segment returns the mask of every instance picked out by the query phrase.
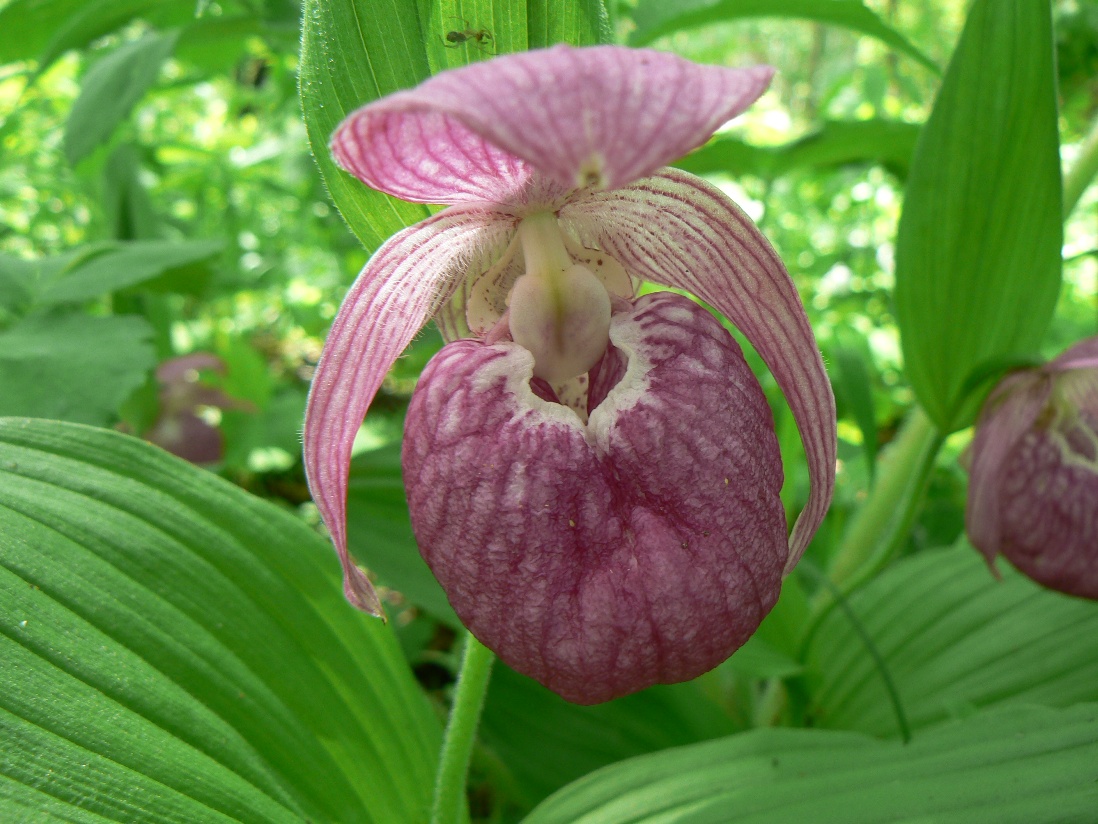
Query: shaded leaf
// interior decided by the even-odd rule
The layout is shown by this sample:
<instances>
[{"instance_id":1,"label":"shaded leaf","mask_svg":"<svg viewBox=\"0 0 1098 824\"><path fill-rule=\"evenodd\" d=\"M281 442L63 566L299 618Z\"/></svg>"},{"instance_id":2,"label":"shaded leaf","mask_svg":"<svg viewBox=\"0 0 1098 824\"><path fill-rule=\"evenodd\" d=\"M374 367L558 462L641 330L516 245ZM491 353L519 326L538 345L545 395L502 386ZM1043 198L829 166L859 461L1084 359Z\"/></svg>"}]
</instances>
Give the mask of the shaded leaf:
<instances>
[{"instance_id":1,"label":"shaded leaf","mask_svg":"<svg viewBox=\"0 0 1098 824\"><path fill-rule=\"evenodd\" d=\"M862 335L851 328L840 328L835 331L836 340L828 351L835 368L833 383L836 394L847 411L852 415L862 434L862 447L870 477L874 476L878 447L878 432L872 393L872 358L868 342Z\"/></svg>"},{"instance_id":2,"label":"shaded leaf","mask_svg":"<svg viewBox=\"0 0 1098 824\"><path fill-rule=\"evenodd\" d=\"M358 562L377 574L382 584L398 591L410 601L458 631L462 626L438 583L420 554L411 528L401 472L399 443L381 448L361 453L352 459L347 496L347 519L350 551Z\"/></svg>"},{"instance_id":3,"label":"shaded leaf","mask_svg":"<svg viewBox=\"0 0 1098 824\"><path fill-rule=\"evenodd\" d=\"M1098 604L1045 590L1012 569L1004 568L1001 582L992 575L982 557L963 540L956 548L921 553L896 565L850 597L850 604L884 659L912 727L917 729L988 705L1030 703L1064 707L1083 701L1098 701ZM816 725L890 736L897 734L896 719L878 671L858 639L849 621L836 610L818 628L807 650L809 711Z\"/></svg>"},{"instance_id":4,"label":"shaded leaf","mask_svg":"<svg viewBox=\"0 0 1098 824\"><path fill-rule=\"evenodd\" d=\"M802 822L817 824L878 824L885 821L930 822L937 824L1082 824L1091 820L1098 803L1094 764L1098 762L1098 705L1084 705L1067 710L1027 707L991 712L925 732L909 744L879 741L857 733L800 729L755 730L728 738L628 760L587 776L552 796L523 821L527 824L632 824L673 821L678 824L772 824Z\"/></svg>"},{"instance_id":5,"label":"shaded leaf","mask_svg":"<svg viewBox=\"0 0 1098 824\"><path fill-rule=\"evenodd\" d=\"M63 419L81 423L104 424L111 423L123 401L142 384L155 363L155 354L151 343L152 329L144 319L132 316L96 317L69 315L57 317L28 317L0 333L0 415L23 415Z\"/></svg>"},{"instance_id":6,"label":"shaded leaf","mask_svg":"<svg viewBox=\"0 0 1098 824\"><path fill-rule=\"evenodd\" d=\"M65 124L64 149L69 163L74 165L107 140L149 88L156 83L161 65L171 54L178 36L178 31L159 34L148 34L138 40L122 45L93 65L84 77L80 93Z\"/></svg>"},{"instance_id":7,"label":"shaded leaf","mask_svg":"<svg viewBox=\"0 0 1098 824\"><path fill-rule=\"evenodd\" d=\"M85 48L98 38L115 31L139 17L145 12L160 6L171 5L194 7L191 0L84 0L72 14L65 17L52 33L49 40L37 58L36 76L40 76L60 57L69 50Z\"/></svg>"},{"instance_id":8,"label":"shaded leaf","mask_svg":"<svg viewBox=\"0 0 1098 824\"><path fill-rule=\"evenodd\" d=\"M633 15L637 27L629 37L630 45L644 45L659 37L678 31L735 19L770 17L801 19L844 27L875 38L937 72L936 65L899 32L885 23L859 0L680 0L672 4L663 0L639 0Z\"/></svg>"},{"instance_id":9,"label":"shaded leaf","mask_svg":"<svg viewBox=\"0 0 1098 824\"><path fill-rule=\"evenodd\" d=\"M82 301L153 279L171 270L207 259L219 253L224 245L223 240L180 240L176 241L132 241L118 244L115 248L67 270L61 276L45 285L37 297L42 304L56 304Z\"/></svg>"},{"instance_id":10,"label":"shaded leaf","mask_svg":"<svg viewBox=\"0 0 1098 824\"><path fill-rule=\"evenodd\" d=\"M601 705L581 706L569 703L528 678L497 662L488 693L481 728L481 738L509 771L520 801L529 808L562 786L594 770L629 757L725 735L735 731L736 726L703 692L696 682L654 687Z\"/></svg>"},{"instance_id":11,"label":"shaded leaf","mask_svg":"<svg viewBox=\"0 0 1098 824\"><path fill-rule=\"evenodd\" d=\"M1059 289L1062 235L1060 166L1051 17L1048 0L978 0L973 5L931 115L920 136L908 184L897 238L895 302L907 373L917 397L939 429L947 434L970 423L979 397L971 381L987 368L1032 355L1049 324Z\"/></svg>"},{"instance_id":12,"label":"shaded leaf","mask_svg":"<svg viewBox=\"0 0 1098 824\"><path fill-rule=\"evenodd\" d=\"M20 820L27 809L48 810L67 820L394 822L425 819L439 727L407 670L389 627L350 610L343 599L332 553L325 542L296 518L141 441L113 433L49 421L0 420L0 657L0 819Z\"/></svg>"},{"instance_id":13,"label":"shaded leaf","mask_svg":"<svg viewBox=\"0 0 1098 824\"><path fill-rule=\"evenodd\" d=\"M42 72L64 49L58 50L62 43L69 43L68 48L81 48L97 38L112 31L132 16L134 7L146 7L165 0L91 0L13 0L0 9L0 31L20 33L17 37L0 37L0 64L21 60L39 60L38 73Z\"/></svg>"}]
</instances>

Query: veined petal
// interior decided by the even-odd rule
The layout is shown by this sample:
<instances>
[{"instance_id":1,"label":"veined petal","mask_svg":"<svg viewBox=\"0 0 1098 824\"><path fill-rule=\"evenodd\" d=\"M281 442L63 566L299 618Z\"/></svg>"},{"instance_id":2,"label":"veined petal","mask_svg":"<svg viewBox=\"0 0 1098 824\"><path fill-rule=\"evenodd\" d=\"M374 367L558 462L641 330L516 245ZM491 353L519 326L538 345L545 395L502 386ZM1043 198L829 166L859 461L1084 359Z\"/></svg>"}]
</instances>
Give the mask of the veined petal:
<instances>
[{"instance_id":1,"label":"veined petal","mask_svg":"<svg viewBox=\"0 0 1098 824\"><path fill-rule=\"evenodd\" d=\"M746 335L769 367L793 412L805 449L811 480L810 496L791 533L786 572L793 568L821 523L833 496L836 454L836 414L832 390L797 290L776 252L745 214L721 190L690 174L672 169L665 169L624 189L583 195L569 203L560 213L562 225L574 232L585 246L596 246L614 257L634 276L658 283L685 289L715 307Z\"/></svg>"},{"instance_id":2,"label":"veined petal","mask_svg":"<svg viewBox=\"0 0 1098 824\"><path fill-rule=\"evenodd\" d=\"M671 54L611 46L580 48L561 46L502 57L438 74L412 90L393 95L359 109L346 119L333 137L332 150L340 164L374 188L416 202L451 203L474 199L512 204L532 176L549 178L565 190L575 187L615 188L644 176L705 142L720 126L750 105L766 88L774 70L764 65L740 69L698 65Z\"/></svg>"},{"instance_id":3,"label":"veined petal","mask_svg":"<svg viewBox=\"0 0 1098 824\"><path fill-rule=\"evenodd\" d=\"M971 542L991 564L1001 551L1001 512L1003 476L1009 461L1020 442L1031 429L1047 405L1051 392L1051 381L1034 372L1018 372L1004 379L986 402L969 453L971 457L969 490L966 511L966 530Z\"/></svg>"},{"instance_id":4,"label":"veined petal","mask_svg":"<svg viewBox=\"0 0 1098 824\"><path fill-rule=\"evenodd\" d=\"M507 244L514 229L514 217L480 208L452 207L391 237L372 257L346 296L329 334L312 383L304 426L304 459L310 490L333 540L343 566L345 595L358 609L382 616L381 605L370 582L348 557L346 534L346 491L352 444L366 411L393 362L422 327L448 299L470 264L485 256L498 255Z\"/></svg>"},{"instance_id":5,"label":"veined petal","mask_svg":"<svg viewBox=\"0 0 1098 824\"><path fill-rule=\"evenodd\" d=\"M1074 345L1043 367L1044 371L1051 372L1060 372L1075 369L1098 369L1098 336L1085 339Z\"/></svg>"}]
</instances>

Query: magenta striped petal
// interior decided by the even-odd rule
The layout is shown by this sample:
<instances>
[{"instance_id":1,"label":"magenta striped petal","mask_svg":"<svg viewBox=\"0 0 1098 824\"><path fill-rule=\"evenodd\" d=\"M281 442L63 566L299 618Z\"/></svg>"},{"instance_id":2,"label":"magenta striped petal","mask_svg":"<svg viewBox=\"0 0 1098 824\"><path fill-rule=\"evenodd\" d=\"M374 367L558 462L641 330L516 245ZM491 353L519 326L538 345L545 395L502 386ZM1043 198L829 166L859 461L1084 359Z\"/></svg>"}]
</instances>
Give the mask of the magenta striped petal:
<instances>
[{"instance_id":1,"label":"magenta striped petal","mask_svg":"<svg viewBox=\"0 0 1098 824\"><path fill-rule=\"evenodd\" d=\"M796 564L821 523L833 496L836 455L836 414L832 390L797 290L776 252L744 213L716 187L680 170L662 169L655 175L618 190L589 194L571 201L561 212L562 223L573 230L584 245L598 247L617 259L632 275L657 283L682 288L714 306L742 331L767 363L793 412L805 449L811 480L809 499L791 531L787 572Z\"/></svg>"},{"instance_id":2,"label":"magenta striped petal","mask_svg":"<svg viewBox=\"0 0 1098 824\"><path fill-rule=\"evenodd\" d=\"M1094 336L1078 343L1071 347L1045 366L1044 371L1053 373L1076 369L1098 369L1098 336Z\"/></svg>"},{"instance_id":3,"label":"magenta striped petal","mask_svg":"<svg viewBox=\"0 0 1098 824\"><path fill-rule=\"evenodd\" d=\"M500 255L514 231L514 217L480 208L452 207L395 235L374 254L348 293L333 324L311 386L304 428L304 459L310 490L333 540L343 566L345 595L353 605L371 614L382 615L381 604L370 582L348 557L346 534L346 492L352 443L367 410L391 365L420 329L448 299L469 266Z\"/></svg>"},{"instance_id":4,"label":"magenta striped petal","mask_svg":"<svg viewBox=\"0 0 1098 824\"><path fill-rule=\"evenodd\" d=\"M415 202L448 203L476 200L515 204L526 199L523 191L532 178L545 177L567 190L575 186L618 187L649 174L705 142L720 126L750 105L766 88L774 70L764 65L741 69L698 65L667 53L610 46L577 49L562 44L549 49L509 55L436 75L411 91L395 94L357 110L344 121L333 138L332 151L341 165L372 187Z\"/></svg>"},{"instance_id":5,"label":"magenta striped petal","mask_svg":"<svg viewBox=\"0 0 1098 824\"><path fill-rule=\"evenodd\" d=\"M1032 370L1010 375L1002 381L986 402L969 454L971 458L968 497L966 509L966 530L971 542L991 563L1000 554L1002 525L1001 512L1003 476L1011 456L1047 405L1051 391L1051 382ZM987 425L993 417L995 425Z\"/></svg>"}]
</instances>

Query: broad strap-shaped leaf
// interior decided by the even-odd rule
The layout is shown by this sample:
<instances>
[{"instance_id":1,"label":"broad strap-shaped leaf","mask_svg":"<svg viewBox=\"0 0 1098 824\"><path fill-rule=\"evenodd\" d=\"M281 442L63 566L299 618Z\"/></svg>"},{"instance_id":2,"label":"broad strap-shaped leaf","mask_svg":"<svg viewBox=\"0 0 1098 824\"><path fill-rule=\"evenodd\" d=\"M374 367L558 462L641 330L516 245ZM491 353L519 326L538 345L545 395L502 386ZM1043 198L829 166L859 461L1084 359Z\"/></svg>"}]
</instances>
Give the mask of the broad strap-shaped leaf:
<instances>
[{"instance_id":1,"label":"broad strap-shaped leaf","mask_svg":"<svg viewBox=\"0 0 1098 824\"><path fill-rule=\"evenodd\" d=\"M393 822L425 819L440 728L415 685L389 628L352 610L343 600L328 544L298 519L149 445L115 433L53 422L7 419L0 421L0 808L0 821L24 820L27 810L48 811L65 820L217 822Z\"/></svg>"},{"instance_id":2,"label":"broad strap-shaped leaf","mask_svg":"<svg viewBox=\"0 0 1098 824\"><path fill-rule=\"evenodd\" d=\"M179 32L172 31L158 34L148 34L136 41L124 44L92 66L84 77L81 90L65 125L64 150L69 163L74 165L108 139L116 128L129 114L131 109L157 80L160 67L173 51Z\"/></svg>"},{"instance_id":3,"label":"broad strap-shaped leaf","mask_svg":"<svg viewBox=\"0 0 1098 824\"><path fill-rule=\"evenodd\" d=\"M907 373L920 402L940 430L949 433L969 424L977 408L972 383L989 369L1031 355L1041 341L1051 317L1059 289L1062 234L1060 165L1051 15L1048 0L976 0L930 116L919 137L897 236L895 301Z\"/></svg>"},{"instance_id":4,"label":"broad strap-shaped leaf","mask_svg":"<svg viewBox=\"0 0 1098 824\"><path fill-rule=\"evenodd\" d=\"M0 332L0 415L22 415L60 419L95 425L105 425L114 421L119 407L145 380L155 364L155 351L152 343L153 329L145 319L137 316L94 317L79 313L54 316L29 316Z\"/></svg>"},{"instance_id":5,"label":"broad strap-shaped leaf","mask_svg":"<svg viewBox=\"0 0 1098 824\"><path fill-rule=\"evenodd\" d=\"M644 45L659 37L700 26L737 19L768 17L799 19L844 27L875 38L937 72L937 66L902 34L885 23L860 0L678 0L672 3L665 0L639 0L633 14L637 27L630 36L630 45Z\"/></svg>"},{"instance_id":6,"label":"broad strap-shaped leaf","mask_svg":"<svg viewBox=\"0 0 1098 824\"><path fill-rule=\"evenodd\" d=\"M913 730L989 705L1031 703L1063 707L1082 701L1098 701L1098 604L1044 589L1003 564L1003 580L996 580L980 555L963 540L955 548L924 553L896 565L850 598L850 605L882 657ZM820 624L807 649L809 713L815 725L892 736L898 735L896 715L878 668L848 618L836 609Z\"/></svg>"},{"instance_id":7,"label":"broad strap-shaped leaf","mask_svg":"<svg viewBox=\"0 0 1098 824\"><path fill-rule=\"evenodd\" d=\"M1098 760L1098 706L1091 704L1063 710L1034 707L1004 709L926 731L907 746L897 741L883 742L856 733L801 729L758 730L715 741L632 759L589 775L548 798L523 824L729 824L768 824L802 822L817 824L879 824L883 822L933 822L937 824L1053 824L1091 821L1098 804L1094 767Z\"/></svg>"},{"instance_id":8,"label":"broad strap-shaped leaf","mask_svg":"<svg viewBox=\"0 0 1098 824\"><path fill-rule=\"evenodd\" d=\"M332 199L354 233L370 252L395 233L429 214L423 206L408 204L371 190L333 164L327 145L338 124L353 110L386 94L416 85L430 74L424 44L425 36L414 0L393 0L380 15L373 0L305 0L300 67L300 95L310 145Z\"/></svg>"}]
</instances>

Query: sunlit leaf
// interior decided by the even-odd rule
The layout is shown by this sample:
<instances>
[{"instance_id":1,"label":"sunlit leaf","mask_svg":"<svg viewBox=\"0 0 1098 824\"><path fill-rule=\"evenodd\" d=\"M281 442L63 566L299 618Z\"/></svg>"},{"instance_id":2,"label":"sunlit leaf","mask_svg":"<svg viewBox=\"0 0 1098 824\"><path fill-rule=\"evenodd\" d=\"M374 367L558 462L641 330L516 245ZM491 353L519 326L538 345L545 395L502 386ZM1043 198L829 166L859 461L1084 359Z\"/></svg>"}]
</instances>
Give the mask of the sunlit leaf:
<instances>
[{"instance_id":1,"label":"sunlit leaf","mask_svg":"<svg viewBox=\"0 0 1098 824\"><path fill-rule=\"evenodd\" d=\"M915 729L989 705L1033 703L1063 707L1082 701L1098 701L1098 604L1045 590L1002 563L1003 581L993 577L982 557L963 540L957 548L927 552L903 561L851 597L850 604L885 661L910 724ZM836 609L814 634L807 652L809 711L815 725L889 736L897 734L896 718L878 671L849 621Z\"/></svg>"},{"instance_id":2,"label":"sunlit leaf","mask_svg":"<svg viewBox=\"0 0 1098 824\"><path fill-rule=\"evenodd\" d=\"M631 45L644 45L659 37L679 31L736 19L768 17L799 19L840 26L874 37L902 53L906 54L932 70L937 70L935 64L900 33L885 23L860 0L678 0L672 3L665 0L639 0L633 14L637 27L630 36Z\"/></svg>"},{"instance_id":3,"label":"sunlit leaf","mask_svg":"<svg viewBox=\"0 0 1098 824\"><path fill-rule=\"evenodd\" d=\"M630 824L674 822L678 824L877 824L888 821L945 824L1056 824L1089 821L1098 805L1094 766L1098 761L1098 705L1083 705L1065 711L1034 707L1003 709L923 732L907 746L897 741L883 742L857 733L799 729L761 730L621 762L583 778L548 799L523 821L527 824Z\"/></svg>"},{"instance_id":4,"label":"sunlit leaf","mask_svg":"<svg viewBox=\"0 0 1098 824\"><path fill-rule=\"evenodd\" d=\"M725 174L733 176L752 175L767 178L776 178L798 169L824 169L847 165L878 164L902 179L906 177L920 127L915 124L883 119L860 121L827 121L811 134L790 143L776 146L756 146L729 135L721 135L673 165L696 174Z\"/></svg>"},{"instance_id":5,"label":"sunlit leaf","mask_svg":"<svg viewBox=\"0 0 1098 824\"><path fill-rule=\"evenodd\" d=\"M342 596L334 556L324 541L295 517L149 445L115 433L50 422L7 419L0 423L0 756L0 820L23 821L29 809L69 820L216 822L396 822L425 820L440 728L412 679L389 627L349 609Z\"/></svg>"},{"instance_id":6,"label":"sunlit leaf","mask_svg":"<svg viewBox=\"0 0 1098 824\"><path fill-rule=\"evenodd\" d=\"M151 343L152 329L144 319L133 316L96 317L75 314L56 317L30 316L0 333L0 415L23 415L53 418L99 425L111 423L123 401L142 384L155 362L155 354Z\"/></svg>"},{"instance_id":7,"label":"sunlit leaf","mask_svg":"<svg viewBox=\"0 0 1098 824\"><path fill-rule=\"evenodd\" d=\"M393 0L381 15L374 0L305 0L300 71L300 94L310 145L332 199L355 234L370 252L398 230L427 216L425 206L407 204L374 191L335 165L328 152L328 141L336 126L353 110L381 96L415 85L429 75L424 38L414 0Z\"/></svg>"},{"instance_id":8,"label":"sunlit leaf","mask_svg":"<svg viewBox=\"0 0 1098 824\"><path fill-rule=\"evenodd\" d=\"M149 88L156 83L161 65L171 54L178 36L178 31L159 34L148 34L138 40L122 45L93 65L84 76L80 93L65 124L64 147L69 164L76 164L99 145L107 140Z\"/></svg>"},{"instance_id":9,"label":"sunlit leaf","mask_svg":"<svg viewBox=\"0 0 1098 824\"><path fill-rule=\"evenodd\" d=\"M974 415L981 372L999 365L999 372L1012 360L1032 356L1047 329L1059 291L1062 236L1060 165L1051 15L1048 0L976 0L930 116L919 138L897 237L895 302L907 373L921 404L943 433L966 426Z\"/></svg>"}]
</instances>

